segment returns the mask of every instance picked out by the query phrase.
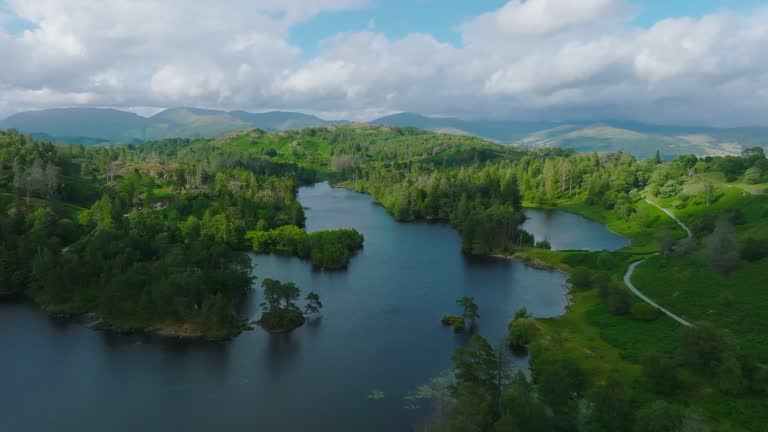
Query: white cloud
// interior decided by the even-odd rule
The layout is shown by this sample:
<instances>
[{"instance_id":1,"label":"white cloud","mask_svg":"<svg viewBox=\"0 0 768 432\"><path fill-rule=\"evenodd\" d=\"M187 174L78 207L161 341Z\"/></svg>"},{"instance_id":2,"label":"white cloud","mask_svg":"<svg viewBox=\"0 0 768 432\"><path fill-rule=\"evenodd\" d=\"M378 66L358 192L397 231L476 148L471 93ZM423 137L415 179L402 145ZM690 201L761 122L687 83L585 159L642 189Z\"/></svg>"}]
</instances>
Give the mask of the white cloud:
<instances>
[{"instance_id":1,"label":"white cloud","mask_svg":"<svg viewBox=\"0 0 768 432\"><path fill-rule=\"evenodd\" d=\"M505 32L520 35L538 35L556 32L561 30L588 23L607 16L618 14L624 7L622 0L529 0L524 2L520 0L512 0L495 13L496 26Z\"/></svg>"},{"instance_id":2,"label":"white cloud","mask_svg":"<svg viewBox=\"0 0 768 432\"><path fill-rule=\"evenodd\" d=\"M204 0L9 0L9 10L36 26L14 36L2 30L8 14L0 21L0 58L13 60L0 63L0 116L24 109L74 105L136 107L147 113L164 106L190 105L236 109L291 109L362 120L397 111L415 111L427 114L563 119L582 116L623 117L647 121L733 124L766 122L761 114L768 106L768 8L745 15L722 12L698 18L665 19L646 29L631 24L634 5L626 0L512 0L500 9L470 18L459 27L463 42L459 47L440 42L430 35L417 33L394 39L378 32L373 17L365 31L341 33L321 42L318 54L308 59L288 41L292 28L324 11L364 7L368 0L222 0L214 6Z\"/></svg>"}]
</instances>

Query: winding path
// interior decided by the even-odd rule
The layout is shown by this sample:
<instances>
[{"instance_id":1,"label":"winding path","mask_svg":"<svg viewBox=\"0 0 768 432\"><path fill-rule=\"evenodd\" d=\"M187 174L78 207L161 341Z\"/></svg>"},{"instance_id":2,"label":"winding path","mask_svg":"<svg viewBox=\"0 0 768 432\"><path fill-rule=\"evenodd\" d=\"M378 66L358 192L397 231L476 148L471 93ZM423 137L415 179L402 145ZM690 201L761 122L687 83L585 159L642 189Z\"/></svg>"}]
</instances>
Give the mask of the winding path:
<instances>
[{"instance_id":1,"label":"winding path","mask_svg":"<svg viewBox=\"0 0 768 432\"><path fill-rule=\"evenodd\" d=\"M645 198L645 202L657 208L666 214L670 217L681 227L686 231L688 238L692 238L693 237L692 233L688 227L684 224L669 210L660 206L653 202Z\"/></svg>"},{"instance_id":2,"label":"winding path","mask_svg":"<svg viewBox=\"0 0 768 432\"><path fill-rule=\"evenodd\" d=\"M631 263L624 276L624 281L627 287L636 295L650 305L656 308L681 324L685 326L692 327L691 323L676 315L656 303L641 292L633 285L631 278L636 268L648 258ZM686 231L688 238L692 238L692 233L689 228L678 219L674 215L670 210L661 207L647 199L645 199L646 202L656 207L672 218L674 220ZM651 255L653 256L658 255L658 253Z\"/></svg>"}]
</instances>

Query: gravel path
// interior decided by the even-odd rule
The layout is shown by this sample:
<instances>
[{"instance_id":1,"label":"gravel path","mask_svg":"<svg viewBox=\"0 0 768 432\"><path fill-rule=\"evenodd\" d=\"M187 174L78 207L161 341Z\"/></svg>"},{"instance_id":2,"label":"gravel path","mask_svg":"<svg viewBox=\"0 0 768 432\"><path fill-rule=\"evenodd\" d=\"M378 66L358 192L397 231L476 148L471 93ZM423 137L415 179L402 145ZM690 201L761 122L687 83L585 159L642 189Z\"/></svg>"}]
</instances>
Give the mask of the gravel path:
<instances>
[{"instance_id":1,"label":"gravel path","mask_svg":"<svg viewBox=\"0 0 768 432\"><path fill-rule=\"evenodd\" d=\"M643 260L637 261L631 264L624 276L624 281L627 287L636 295L650 305L658 309L681 324L686 326L691 327L691 323L678 316L659 305L641 292L633 285L631 278L636 268L646 260L644 258ZM692 238L692 233L688 227L684 224L669 210L661 207L647 199L646 202L656 207L672 218L674 220L686 231L688 238Z\"/></svg>"}]
</instances>

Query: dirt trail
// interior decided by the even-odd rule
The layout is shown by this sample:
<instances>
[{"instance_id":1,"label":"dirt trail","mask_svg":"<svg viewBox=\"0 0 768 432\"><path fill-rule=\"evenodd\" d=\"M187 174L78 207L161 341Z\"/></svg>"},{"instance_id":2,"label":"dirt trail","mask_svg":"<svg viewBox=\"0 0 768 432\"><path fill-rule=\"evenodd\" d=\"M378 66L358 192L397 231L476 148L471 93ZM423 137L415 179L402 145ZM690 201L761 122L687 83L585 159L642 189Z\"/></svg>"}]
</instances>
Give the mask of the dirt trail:
<instances>
[{"instance_id":1,"label":"dirt trail","mask_svg":"<svg viewBox=\"0 0 768 432\"><path fill-rule=\"evenodd\" d=\"M633 285L631 278L636 268L646 260L644 258L643 260L637 261L631 264L624 276L624 281L627 287L636 295L650 305L658 309L681 324L686 326L691 327L691 323L678 316L659 305L641 292ZM645 199L646 202L658 208L670 217L686 231L688 238L692 238L692 233L688 227L683 223L669 210L659 206L647 199Z\"/></svg>"}]
</instances>

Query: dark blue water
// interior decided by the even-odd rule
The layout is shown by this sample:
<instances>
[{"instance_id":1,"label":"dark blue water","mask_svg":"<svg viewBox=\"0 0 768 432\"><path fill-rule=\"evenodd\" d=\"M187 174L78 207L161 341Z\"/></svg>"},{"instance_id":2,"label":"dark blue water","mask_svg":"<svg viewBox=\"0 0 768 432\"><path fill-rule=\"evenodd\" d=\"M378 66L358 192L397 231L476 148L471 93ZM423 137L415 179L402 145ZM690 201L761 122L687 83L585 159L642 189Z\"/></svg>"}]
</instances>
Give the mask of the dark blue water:
<instances>
[{"instance_id":1,"label":"dark blue water","mask_svg":"<svg viewBox=\"0 0 768 432\"><path fill-rule=\"evenodd\" d=\"M525 213L528 218L521 227L527 231L534 234L536 241L549 240L553 250L585 250L594 251L607 250L612 251L620 249L631 244L628 239L608 230L604 225L575 214L556 210L540 209L526 209Z\"/></svg>"},{"instance_id":2,"label":"dark blue water","mask_svg":"<svg viewBox=\"0 0 768 432\"><path fill-rule=\"evenodd\" d=\"M320 184L300 190L300 200L307 208L308 230L353 226L365 235L365 247L351 262L347 272L314 272L309 263L293 258L262 255L253 257L255 275L296 282L304 291L318 291L325 306L323 317L285 335L271 335L258 328L226 343L191 343L144 336L125 336L92 331L76 323L51 319L30 305L0 303L0 431L170 431L250 430L261 431L407 431L425 415L424 410L405 410L404 394L450 367L450 354L467 339L439 325L442 314L460 312L454 300L464 295L474 296L480 308L479 332L495 344L503 341L506 325L516 309L525 306L537 316L557 316L565 310L564 274L533 269L517 262L496 259L470 260L461 255L458 235L446 225L422 223L398 224L367 196ZM258 318L259 288L249 300L248 316ZM367 397L373 389L384 392L384 399L372 400ZM525 359L517 359L517 364L524 368Z\"/></svg>"}]
</instances>

